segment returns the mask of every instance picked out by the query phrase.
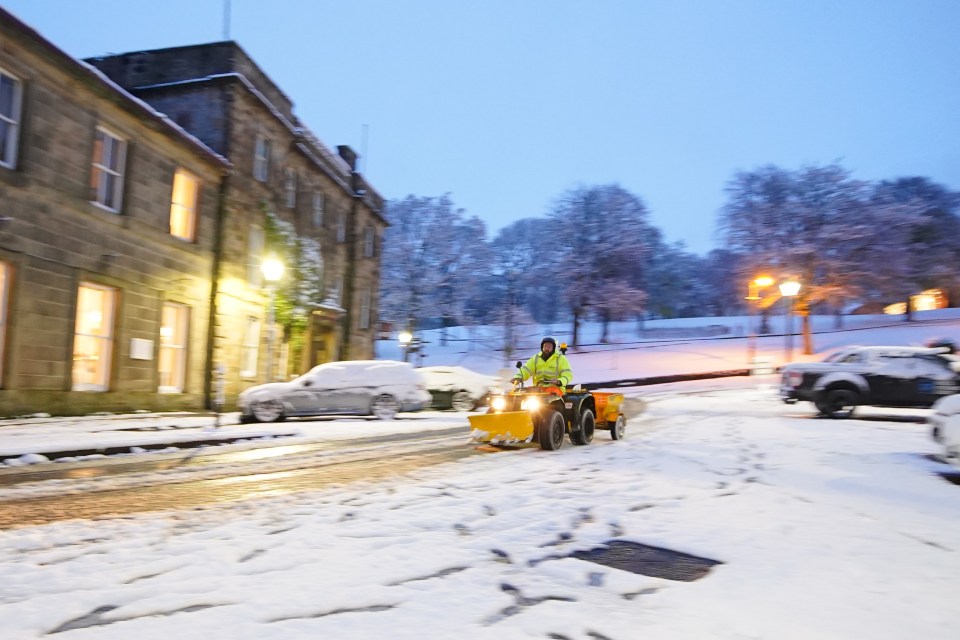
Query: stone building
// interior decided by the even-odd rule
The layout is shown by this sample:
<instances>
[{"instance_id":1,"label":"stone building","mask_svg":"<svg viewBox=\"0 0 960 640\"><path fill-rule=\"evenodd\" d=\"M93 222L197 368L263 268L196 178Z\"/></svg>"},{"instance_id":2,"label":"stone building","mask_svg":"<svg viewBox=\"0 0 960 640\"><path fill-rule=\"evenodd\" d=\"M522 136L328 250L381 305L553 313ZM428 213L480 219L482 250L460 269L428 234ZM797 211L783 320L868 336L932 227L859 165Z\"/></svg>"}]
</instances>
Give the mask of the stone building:
<instances>
[{"instance_id":1,"label":"stone building","mask_svg":"<svg viewBox=\"0 0 960 640\"><path fill-rule=\"evenodd\" d=\"M225 181L217 302L218 310L214 360L226 366L229 396L256 381L283 379L329 360L373 358L374 351L381 240L386 223L381 213L384 201L356 170L357 157L351 148L342 145L334 154L294 115L292 102L234 41L200 45L129 53L87 60L120 86L162 112L233 163L235 170ZM255 362L253 344L261 324L269 290L260 273L261 255L277 254L288 266L297 265L296 273L277 284L277 319L283 326L281 344L260 350L268 356Z\"/></svg>"},{"instance_id":2,"label":"stone building","mask_svg":"<svg viewBox=\"0 0 960 640\"><path fill-rule=\"evenodd\" d=\"M37 412L80 413L96 410L169 409L204 406L205 397L210 305L221 181L231 168L228 161L153 109L120 90L91 67L70 57L0 8L0 416Z\"/></svg>"},{"instance_id":3,"label":"stone building","mask_svg":"<svg viewBox=\"0 0 960 640\"><path fill-rule=\"evenodd\" d=\"M291 102L234 42L125 54L81 63L0 8L0 416L46 411L65 414L104 410L201 408L223 399L229 409L237 393L247 386L296 374L326 360L373 358L383 201L356 170L356 154L347 146L331 152L294 116ZM287 266L282 279L266 283L260 266L271 253Z\"/></svg>"}]
</instances>

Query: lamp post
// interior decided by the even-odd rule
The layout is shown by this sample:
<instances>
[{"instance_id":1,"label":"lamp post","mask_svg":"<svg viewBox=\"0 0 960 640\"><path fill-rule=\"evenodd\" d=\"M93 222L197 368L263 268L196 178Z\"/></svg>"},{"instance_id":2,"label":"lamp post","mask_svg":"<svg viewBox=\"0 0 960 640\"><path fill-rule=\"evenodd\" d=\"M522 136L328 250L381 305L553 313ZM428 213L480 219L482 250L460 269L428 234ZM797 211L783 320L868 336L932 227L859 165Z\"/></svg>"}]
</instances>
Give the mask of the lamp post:
<instances>
[{"instance_id":1,"label":"lamp post","mask_svg":"<svg viewBox=\"0 0 960 640\"><path fill-rule=\"evenodd\" d=\"M773 284L774 280L767 276L760 276L748 283L748 296L745 298L748 302L748 346L747 361L748 367L752 367L755 361L756 351L757 332L754 327L753 317L755 306L759 311L760 290Z\"/></svg>"},{"instance_id":2,"label":"lamp post","mask_svg":"<svg viewBox=\"0 0 960 640\"><path fill-rule=\"evenodd\" d=\"M401 350L403 353L403 361L408 363L409 357L409 348L413 337L410 331L404 330L398 336L398 340Z\"/></svg>"},{"instance_id":3,"label":"lamp post","mask_svg":"<svg viewBox=\"0 0 960 640\"><path fill-rule=\"evenodd\" d=\"M271 256L263 260L261 264L261 270L266 281L269 293L269 303L267 319L267 343L266 366L266 382L273 382L273 351L275 340L275 306L276 284L282 276L284 271L284 265L278 258Z\"/></svg>"},{"instance_id":4,"label":"lamp post","mask_svg":"<svg viewBox=\"0 0 960 640\"><path fill-rule=\"evenodd\" d=\"M788 303L785 308L786 327L785 332L785 362L789 363L792 359L792 316L794 299L798 294L802 284L792 279L782 282L779 286L781 296L788 299Z\"/></svg>"}]
</instances>

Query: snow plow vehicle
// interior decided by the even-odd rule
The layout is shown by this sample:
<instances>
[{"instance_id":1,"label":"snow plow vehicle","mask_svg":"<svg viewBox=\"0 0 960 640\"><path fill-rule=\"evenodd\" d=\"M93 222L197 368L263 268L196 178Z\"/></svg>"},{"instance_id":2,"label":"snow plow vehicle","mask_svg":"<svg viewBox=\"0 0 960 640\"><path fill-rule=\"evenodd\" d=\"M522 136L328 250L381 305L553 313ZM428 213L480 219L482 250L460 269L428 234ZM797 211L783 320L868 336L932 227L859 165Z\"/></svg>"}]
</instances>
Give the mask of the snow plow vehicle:
<instances>
[{"instance_id":1,"label":"snow plow vehicle","mask_svg":"<svg viewBox=\"0 0 960 640\"><path fill-rule=\"evenodd\" d=\"M620 440L625 436L626 419L620 409L624 396L619 393L586 391L578 385L569 390L557 384L525 387L522 381L515 381L513 390L491 397L487 413L468 417L471 427L471 442L499 446L517 446L537 443L540 449L553 451L561 447L566 435L574 445L586 445L592 441L595 429L608 430L613 440Z\"/></svg>"}]
</instances>

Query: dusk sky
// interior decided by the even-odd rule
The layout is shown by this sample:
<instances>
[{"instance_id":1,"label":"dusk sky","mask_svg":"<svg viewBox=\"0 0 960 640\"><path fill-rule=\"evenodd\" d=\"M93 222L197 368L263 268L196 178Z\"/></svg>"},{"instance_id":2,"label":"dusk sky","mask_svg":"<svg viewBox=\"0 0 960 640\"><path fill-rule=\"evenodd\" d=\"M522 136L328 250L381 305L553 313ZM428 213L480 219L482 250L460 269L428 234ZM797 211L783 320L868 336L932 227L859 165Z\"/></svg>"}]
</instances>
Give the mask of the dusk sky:
<instances>
[{"instance_id":1,"label":"dusk sky","mask_svg":"<svg viewBox=\"0 0 960 640\"><path fill-rule=\"evenodd\" d=\"M714 227L726 184L735 172L773 163L788 169L837 161L865 181L923 175L951 189L960 189L960 2L952 0L489 0L471 2L450 0L232 0L229 33L295 103L295 112L330 148L347 143L366 155L361 168L384 198L450 194L454 203L487 223L489 236L518 218L545 216L555 198L577 185L618 183L643 199L669 242L683 241L690 251L701 254L719 246ZM0 4L75 58L224 40L224 0L170 0L152 3L121 0L0 0Z\"/></svg>"}]
</instances>

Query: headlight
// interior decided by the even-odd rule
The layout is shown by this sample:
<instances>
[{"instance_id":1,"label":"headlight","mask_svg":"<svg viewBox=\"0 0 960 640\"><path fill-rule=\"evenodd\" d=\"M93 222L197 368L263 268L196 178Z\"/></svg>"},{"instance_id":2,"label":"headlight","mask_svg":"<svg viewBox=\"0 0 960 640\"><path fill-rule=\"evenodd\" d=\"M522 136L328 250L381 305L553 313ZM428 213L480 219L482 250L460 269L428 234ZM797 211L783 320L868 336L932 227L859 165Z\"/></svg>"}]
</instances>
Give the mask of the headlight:
<instances>
[{"instance_id":1,"label":"headlight","mask_svg":"<svg viewBox=\"0 0 960 640\"><path fill-rule=\"evenodd\" d=\"M521 405L521 409L533 412L538 410L542 405L541 399L538 397L530 397L522 401Z\"/></svg>"},{"instance_id":2,"label":"headlight","mask_svg":"<svg viewBox=\"0 0 960 640\"><path fill-rule=\"evenodd\" d=\"M490 403L491 407L496 411L501 411L506 408L506 399L502 396L497 396L492 399Z\"/></svg>"}]
</instances>

